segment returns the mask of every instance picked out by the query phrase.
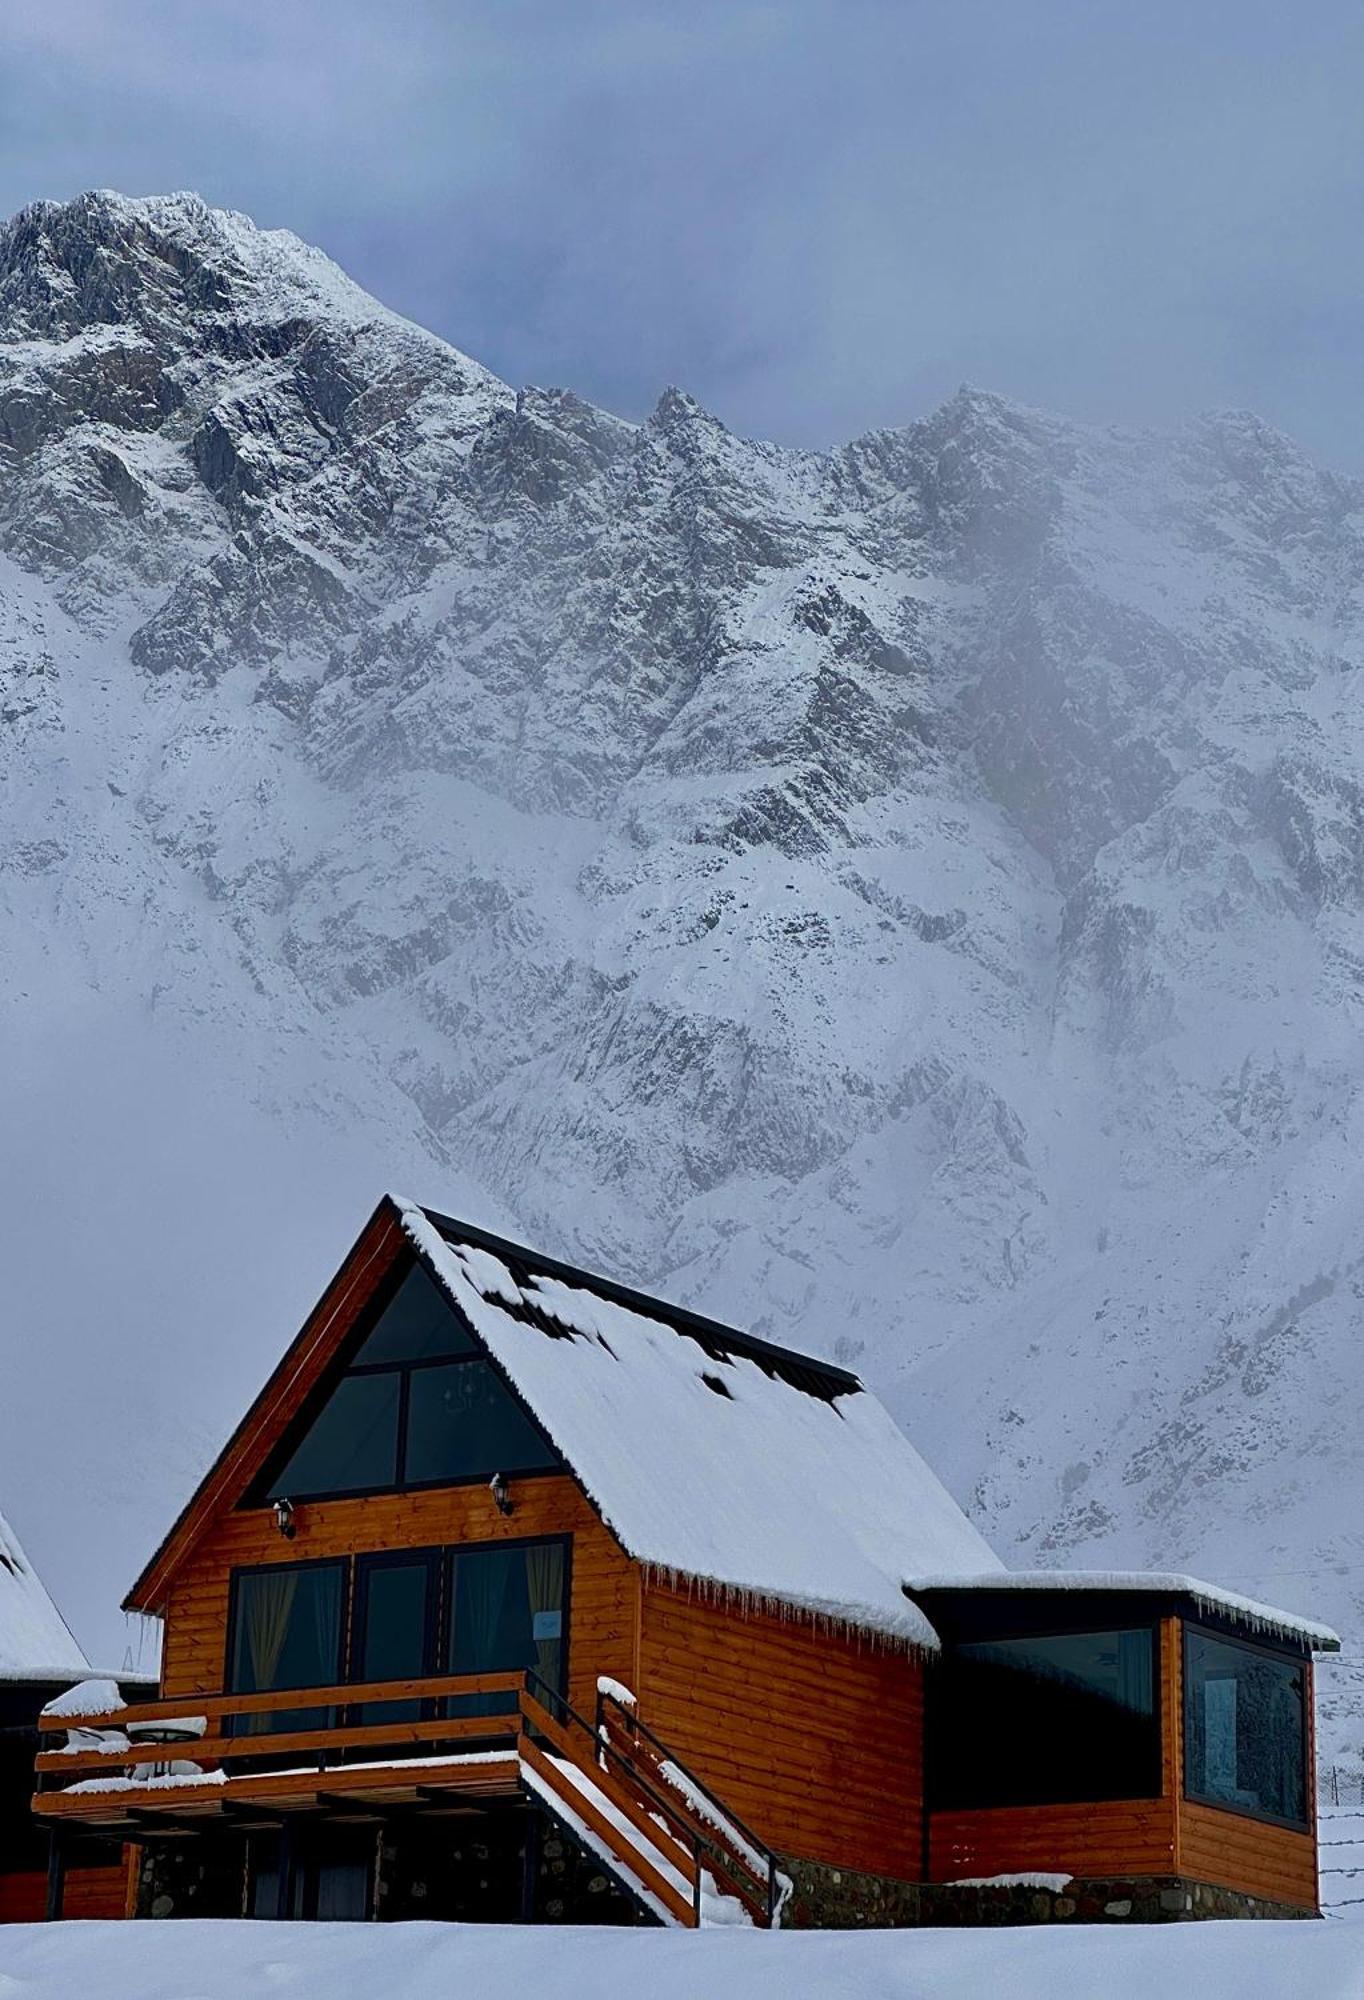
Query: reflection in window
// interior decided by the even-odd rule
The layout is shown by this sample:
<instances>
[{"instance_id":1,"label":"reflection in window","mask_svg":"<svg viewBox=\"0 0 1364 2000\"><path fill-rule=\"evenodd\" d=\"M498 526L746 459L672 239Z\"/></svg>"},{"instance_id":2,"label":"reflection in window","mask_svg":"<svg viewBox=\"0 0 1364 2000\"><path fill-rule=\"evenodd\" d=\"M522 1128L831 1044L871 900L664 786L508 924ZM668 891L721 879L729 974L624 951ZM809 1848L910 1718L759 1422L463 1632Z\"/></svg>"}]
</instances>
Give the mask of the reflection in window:
<instances>
[{"instance_id":1,"label":"reflection in window","mask_svg":"<svg viewBox=\"0 0 1364 2000\"><path fill-rule=\"evenodd\" d=\"M265 1475L259 1498L299 1500L555 1469L561 1461L534 1421L475 1342L448 1299L419 1264L413 1264L377 1311L353 1356L299 1436L297 1431Z\"/></svg>"},{"instance_id":2,"label":"reflection in window","mask_svg":"<svg viewBox=\"0 0 1364 2000\"><path fill-rule=\"evenodd\" d=\"M1305 1676L1303 1662L1186 1625L1184 1641L1186 1792L1194 1800L1305 1825Z\"/></svg>"},{"instance_id":3,"label":"reflection in window","mask_svg":"<svg viewBox=\"0 0 1364 2000\"><path fill-rule=\"evenodd\" d=\"M400 1375L383 1373L343 1377L271 1488L272 1497L365 1491L394 1485L396 1478Z\"/></svg>"},{"instance_id":4,"label":"reflection in window","mask_svg":"<svg viewBox=\"0 0 1364 2000\"><path fill-rule=\"evenodd\" d=\"M557 1461L538 1428L510 1394L489 1362L478 1360L414 1371L411 1377L405 1476L413 1483L545 1469Z\"/></svg>"},{"instance_id":5,"label":"reflection in window","mask_svg":"<svg viewBox=\"0 0 1364 2000\"><path fill-rule=\"evenodd\" d=\"M933 1797L938 1805L968 1807L1160 1796L1160 1754L1154 1688L1155 1634L1150 1626L1132 1629L971 1642L955 1645L936 1677L940 1726L931 1732Z\"/></svg>"},{"instance_id":6,"label":"reflection in window","mask_svg":"<svg viewBox=\"0 0 1364 2000\"><path fill-rule=\"evenodd\" d=\"M446 1671L463 1674L496 1673L533 1668L555 1693L563 1691L565 1550L561 1542L541 1542L452 1553L446 1615ZM515 1704L515 1694L459 1697L452 1713L493 1714Z\"/></svg>"},{"instance_id":7,"label":"reflection in window","mask_svg":"<svg viewBox=\"0 0 1364 2000\"><path fill-rule=\"evenodd\" d=\"M341 1678L341 1646L345 1567L341 1562L279 1565L238 1572L234 1580L230 1692L243 1694L336 1685ZM233 1734L320 1728L330 1724L330 1709L279 1709L234 1718Z\"/></svg>"}]
</instances>

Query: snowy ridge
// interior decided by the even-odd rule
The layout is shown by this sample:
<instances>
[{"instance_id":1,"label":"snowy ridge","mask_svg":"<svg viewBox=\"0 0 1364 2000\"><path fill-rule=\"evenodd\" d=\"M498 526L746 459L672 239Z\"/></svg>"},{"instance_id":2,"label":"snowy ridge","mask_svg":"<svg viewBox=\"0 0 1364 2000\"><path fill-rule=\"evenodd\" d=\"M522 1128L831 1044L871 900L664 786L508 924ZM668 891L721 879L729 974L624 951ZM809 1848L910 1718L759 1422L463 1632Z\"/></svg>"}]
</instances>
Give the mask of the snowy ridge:
<instances>
[{"instance_id":1,"label":"snowy ridge","mask_svg":"<svg viewBox=\"0 0 1364 2000\"><path fill-rule=\"evenodd\" d=\"M443 1207L860 1371L1011 1562L1201 1574L1341 1629L1347 1653L1324 1679L1326 1749L1359 1743L1353 1657L1364 1614L1360 1212L1364 1212L1364 725L1364 492L1246 414L1211 415L1166 435L1080 425L967 389L921 420L820 455L746 442L676 391L632 426L559 389L514 389L356 293L312 252L185 198L90 197L28 209L0 232L0 992L7 1029L5 1207L12 1219L0 1457L35 1556L101 1658L123 1651L113 1604L303 1315L378 1183L418 1187Z\"/></svg>"}]
</instances>

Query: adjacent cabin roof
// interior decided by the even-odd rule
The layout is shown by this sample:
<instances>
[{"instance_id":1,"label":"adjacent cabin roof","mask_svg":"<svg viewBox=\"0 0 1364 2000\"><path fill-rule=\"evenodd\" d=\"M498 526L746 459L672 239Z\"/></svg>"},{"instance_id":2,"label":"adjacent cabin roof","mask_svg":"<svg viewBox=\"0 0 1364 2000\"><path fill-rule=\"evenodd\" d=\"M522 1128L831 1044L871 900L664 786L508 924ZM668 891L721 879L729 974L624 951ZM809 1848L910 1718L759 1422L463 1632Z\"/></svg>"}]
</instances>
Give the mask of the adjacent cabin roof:
<instances>
[{"instance_id":1,"label":"adjacent cabin roof","mask_svg":"<svg viewBox=\"0 0 1364 2000\"><path fill-rule=\"evenodd\" d=\"M1041 1570L1037 1571L1006 1571L988 1576L973 1574L924 1574L913 1577L904 1588L916 1600L926 1599L931 1613L941 1619L943 1603L961 1593L972 1601L988 1595L1023 1593L1043 1598L1089 1592L1110 1599L1136 1598L1172 1600L1182 1609L1230 1623L1252 1635L1278 1639L1314 1651L1339 1651L1339 1635L1326 1626L1181 1573L1158 1572Z\"/></svg>"},{"instance_id":2,"label":"adjacent cabin roof","mask_svg":"<svg viewBox=\"0 0 1364 2000\"><path fill-rule=\"evenodd\" d=\"M587 1274L401 1201L402 1229L545 1431L627 1553L657 1573L767 1605L786 1606L929 1648L938 1642L929 1620L903 1595L903 1579L914 1571L944 1568L991 1577L1003 1574L997 1558L883 1407L855 1375Z\"/></svg>"},{"instance_id":3,"label":"adjacent cabin roof","mask_svg":"<svg viewBox=\"0 0 1364 2000\"><path fill-rule=\"evenodd\" d=\"M0 1682L44 1682L73 1680L89 1674L89 1664L4 1517L0 1514Z\"/></svg>"}]
</instances>

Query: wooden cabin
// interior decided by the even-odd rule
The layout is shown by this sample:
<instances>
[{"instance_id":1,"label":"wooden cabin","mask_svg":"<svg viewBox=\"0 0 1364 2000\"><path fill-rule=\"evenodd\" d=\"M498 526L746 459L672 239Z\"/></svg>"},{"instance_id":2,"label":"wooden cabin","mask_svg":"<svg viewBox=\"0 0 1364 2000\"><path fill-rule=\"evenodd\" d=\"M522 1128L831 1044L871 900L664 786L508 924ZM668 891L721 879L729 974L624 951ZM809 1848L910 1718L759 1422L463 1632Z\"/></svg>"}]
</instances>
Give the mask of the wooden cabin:
<instances>
[{"instance_id":1,"label":"wooden cabin","mask_svg":"<svg viewBox=\"0 0 1364 2000\"><path fill-rule=\"evenodd\" d=\"M387 1198L126 1600L165 1625L159 1700L104 1708L77 1695L45 1717L34 1810L52 1838L50 1914L62 1913L67 1843L97 1837L129 1846L132 1913L620 1922L874 1924L1317 1912L1311 1737L1313 1649L1335 1644L1328 1632L1185 1578L1008 1573L873 1396L847 1371L741 1333L410 1204Z\"/></svg>"},{"instance_id":2,"label":"wooden cabin","mask_svg":"<svg viewBox=\"0 0 1364 2000\"><path fill-rule=\"evenodd\" d=\"M39 1715L46 1705L93 1674L89 1663L4 1517L0 1514L0 1924L41 1919L47 1903L49 1839L30 1811L34 1759L40 1747ZM70 1842L67 1911L73 1917L123 1916L128 1872L121 1842L97 1837ZM150 1691L146 1682L124 1678L123 1682L105 1681L108 1696L117 1701Z\"/></svg>"}]
</instances>

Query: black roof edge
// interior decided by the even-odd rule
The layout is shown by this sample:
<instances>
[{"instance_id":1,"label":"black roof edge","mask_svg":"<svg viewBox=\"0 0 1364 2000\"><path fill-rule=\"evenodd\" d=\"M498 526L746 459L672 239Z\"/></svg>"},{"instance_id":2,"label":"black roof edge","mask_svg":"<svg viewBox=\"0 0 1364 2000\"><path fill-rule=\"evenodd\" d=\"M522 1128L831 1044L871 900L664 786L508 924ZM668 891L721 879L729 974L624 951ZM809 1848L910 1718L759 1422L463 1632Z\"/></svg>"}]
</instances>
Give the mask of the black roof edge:
<instances>
[{"instance_id":1,"label":"black roof edge","mask_svg":"<svg viewBox=\"0 0 1364 2000\"><path fill-rule=\"evenodd\" d=\"M1272 1630L1286 1650L1310 1654L1340 1652L1340 1642L1326 1643L1324 1631L1291 1614L1284 1613L1282 1623L1274 1616L1274 1607L1262 1607L1267 1616L1230 1604L1204 1599L1193 1589L1174 1589L1154 1583L1148 1588L1127 1586L1106 1590L1068 1588L1065 1571L1058 1571L1056 1586L1022 1591L1004 1586L992 1592L986 1579L976 1584L957 1585L942 1583L921 1588L902 1581L901 1593L933 1621L935 1603L938 1617L954 1602L977 1610L984 1604L1022 1607L1065 1596L1078 1606L1087 1602L1107 1607L1136 1600L1154 1604L1172 1613L1186 1615L1192 1607L1194 1621L1251 1633L1266 1629Z\"/></svg>"},{"instance_id":2,"label":"black roof edge","mask_svg":"<svg viewBox=\"0 0 1364 2000\"><path fill-rule=\"evenodd\" d=\"M661 1318L681 1331L720 1344L748 1358L811 1371L823 1376L840 1393L865 1393L865 1385L856 1374L824 1360L751 1335L677 1305L550 1256L438 1211L425 1208L421 1211L443 1237L454 1236L501 1257L515 1259L544 1274L593 1291L616 1304L655 1319Z\"/></svg>"}]
</instances>

